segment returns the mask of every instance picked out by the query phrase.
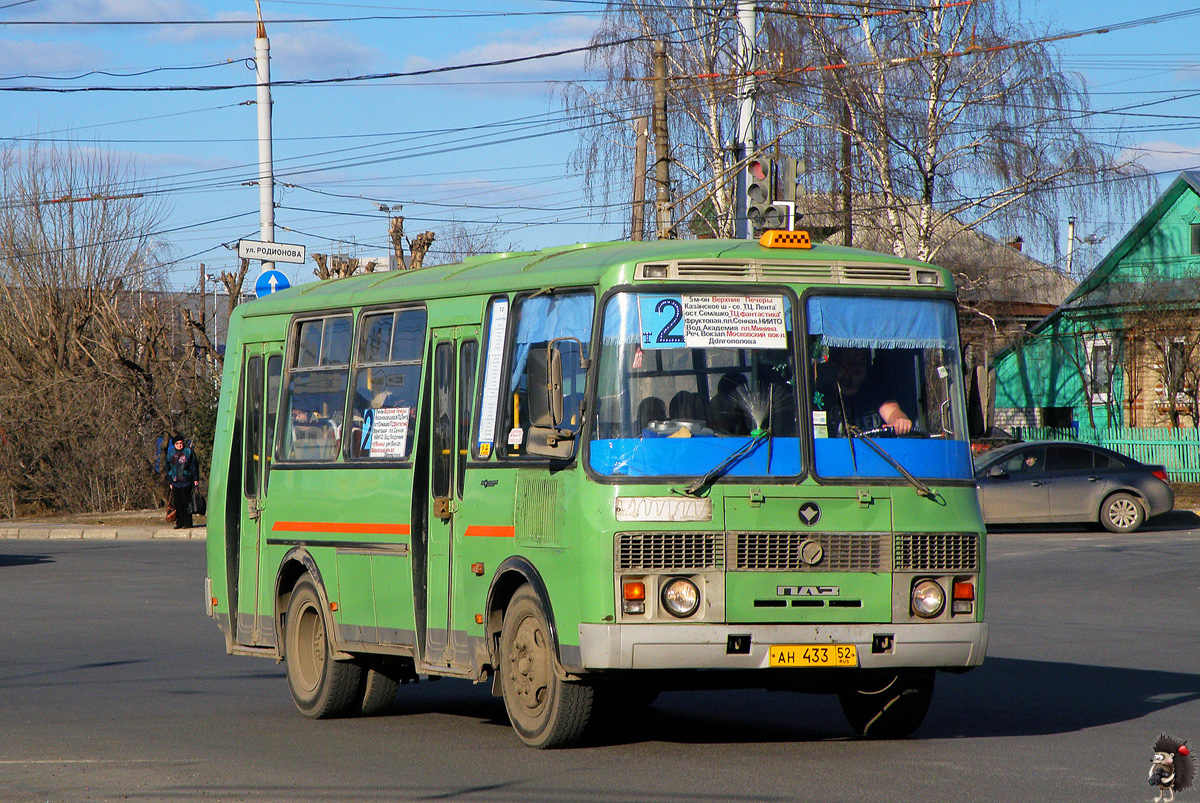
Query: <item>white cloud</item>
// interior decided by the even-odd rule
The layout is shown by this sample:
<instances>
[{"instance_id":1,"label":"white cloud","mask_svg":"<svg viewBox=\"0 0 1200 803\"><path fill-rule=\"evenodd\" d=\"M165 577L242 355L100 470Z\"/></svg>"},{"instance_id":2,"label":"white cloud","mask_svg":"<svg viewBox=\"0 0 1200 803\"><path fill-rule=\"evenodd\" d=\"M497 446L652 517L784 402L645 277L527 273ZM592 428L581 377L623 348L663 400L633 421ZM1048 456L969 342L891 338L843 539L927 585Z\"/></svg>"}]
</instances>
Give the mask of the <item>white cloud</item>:
<instances>
[{"instance_id":1,"label":"white cloud","mask_svg":"<svg viewBox=\"0 0 1200 803\"><path fill-rule=\"evenodd\" d=\"M107 21L193 19L208 17L203 7L180 0L51 0L13 8L14 17L25 19L50 20L84 20Z\"/></svg>"},{"instance_id":2,"label":"white cloud","mask_svg":"<svg viewBox=\"0 0 1200 803\"><path fill-rule=\"evenodd\" d=\"M1175 171L1187 169L1196 169L1200 164L1200 146L1188 146L1173 142L1160 140L1142 143L1125 149L1121 155L1122 159L1136 158L1141 165L1152 172Z\"/></svg>"},{"instance_id":3,"label":"white cloud","mask_svg":"<svg viewBox=\"0 0 1200 803\"><path fill-rule=\"evenodd\" d=\"M352 37L333 32L327 28L315 28L307 25L303 30L291 30L270 36L272 60L272 79L279 80L340 76L373 71L378 67L382 52L360 42Z\"/></svg>"},{"instance_id":4,"label":"white cloud","mask_svg":"<svg viewBox=\"0 0 1200 803\"><path fill-rule=\"evenodd\" d=\"M77 42L48 42L23 40L17 41L7 40L0 43L0 72L6 75L27 74L54 75L59 76L87 71L106 58L106 52Z\"/></svg>"},{"instance_id":5,"label":"white cloud","mask_svg":"<svg viewBox=\"0 0 1200 803\"><path fill-rule=\"evenodd\" d=\"M492 62L538 55L544 53L586 47L595 29L595 21L581 18L566 18L549 24L523 29L510 29L496 32L490 41L453 53L448 53L435 60L421 56L410 57L404 65L405 72L464 64ZM446 82L467 81L513 81L562 80L577 76L583 71L587 52L579 51L561 56L438 74ZM486 87L487 92L504 92L504 87Z\"/></svg>"}]
</instances>

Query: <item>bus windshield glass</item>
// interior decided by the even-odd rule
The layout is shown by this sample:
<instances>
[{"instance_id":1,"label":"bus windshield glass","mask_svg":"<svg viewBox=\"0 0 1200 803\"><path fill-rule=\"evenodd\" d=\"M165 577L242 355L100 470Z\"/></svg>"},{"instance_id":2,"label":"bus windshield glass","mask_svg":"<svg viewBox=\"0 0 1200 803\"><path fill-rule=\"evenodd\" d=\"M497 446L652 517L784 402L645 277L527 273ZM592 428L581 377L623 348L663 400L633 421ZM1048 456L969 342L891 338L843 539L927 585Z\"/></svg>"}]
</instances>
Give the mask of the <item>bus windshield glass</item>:
<instances>
[{"instance_id":1,"label":"bus windshield glass","mask_svg":"<svg viewBox=\"0 0 1200 803\"><path fill-rule=\"evenodd\" d=\"M795 353L791 300L782 294L724 295L697 293L624 293L613 295L605 305L598 362L598 386L589 464L598 474L626 476L702 476L746 446L751 448L722 472L730 476L795 476L801 472Z\"/></svg>"},{"instance_id":2,"label":"bus windshield glass","mask_svg":"<svg viewBox=\"0 0 1200 803\"><path fill-rule=\"evenodd\" d=\"M916 477L943 479L970 479L971 469L954 303L948 300L841 296L812 296L806 300L815 473L823 477L900 477L896 468L852 436L870 436L891 458Z\"/></svg>"}]
</instances>

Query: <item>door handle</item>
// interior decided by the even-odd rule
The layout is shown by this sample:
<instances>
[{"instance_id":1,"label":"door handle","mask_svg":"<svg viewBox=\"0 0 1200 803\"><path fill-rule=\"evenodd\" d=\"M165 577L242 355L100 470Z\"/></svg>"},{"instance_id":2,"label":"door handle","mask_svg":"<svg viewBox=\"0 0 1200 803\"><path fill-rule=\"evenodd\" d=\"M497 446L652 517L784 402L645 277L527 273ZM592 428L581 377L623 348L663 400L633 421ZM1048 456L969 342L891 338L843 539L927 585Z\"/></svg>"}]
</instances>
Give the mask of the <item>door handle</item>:
<instances>
[{"instance_id":1,"label":"door handle","mask_svg":"<svg viewBox=\"0 0 1200 803\"><path fill-rule=\"evenodd\" d=\"M1099 481L1100 478L1097 476L1092 476L1088 477L1088 482L1095 482Z\"/></svg>"},{"instance_id":2,"label":"door handle","mask_svg":"<svg viewBox=\"0 0 1200 803\"><path fill-rule=\"evenodd\" d=\"M1034 487L1038 487L1044 485L1044 482L1040 481L1033 481L1029 484Z\"/></svg>"}]
</instances>

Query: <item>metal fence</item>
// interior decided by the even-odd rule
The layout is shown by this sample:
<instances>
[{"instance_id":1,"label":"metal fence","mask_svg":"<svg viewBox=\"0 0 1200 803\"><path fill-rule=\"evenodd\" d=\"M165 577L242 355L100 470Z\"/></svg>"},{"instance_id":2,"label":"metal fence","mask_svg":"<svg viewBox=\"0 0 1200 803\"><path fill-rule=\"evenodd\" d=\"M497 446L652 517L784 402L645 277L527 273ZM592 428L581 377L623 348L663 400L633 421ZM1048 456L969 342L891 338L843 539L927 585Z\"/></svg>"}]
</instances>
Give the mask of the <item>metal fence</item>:
<instances>
[{"instance_id":1,"label":"metal fence","mask_svg":"<svg viewBox=\"0 0 1200 803\"><path fill-rule=\"evenodd\" d=\"M1093 428L1086 425L1078 425L1069 429L1035 428L1029 427L1017 428L1014 434L1026 440L1039 440L1043 439L1066 440L1095 444L1109 448L1145 463L1164 466L1171 480L1182 482L1200 482L1200 429L1188 428L1175 429L1163 428Z\"/></svg>"}]
</instances>

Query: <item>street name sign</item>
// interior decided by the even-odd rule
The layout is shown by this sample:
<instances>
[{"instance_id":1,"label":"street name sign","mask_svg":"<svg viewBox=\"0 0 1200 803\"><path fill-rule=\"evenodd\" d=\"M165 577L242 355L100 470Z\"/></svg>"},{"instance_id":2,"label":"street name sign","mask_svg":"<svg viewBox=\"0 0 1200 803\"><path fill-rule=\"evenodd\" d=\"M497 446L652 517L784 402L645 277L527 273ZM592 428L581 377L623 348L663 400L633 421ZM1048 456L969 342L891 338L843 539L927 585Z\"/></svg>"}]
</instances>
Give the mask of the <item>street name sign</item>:
<instances>
[{"instance_id":1,"label":"street name sign","mask_svg":"<svg viewBox=\"0 0 1200 803\"><path fill-rule=\"evenodd\" d=\"M239 258L276 262L283 262L301 264L305 262L306 256L306 247L302 245L246 240L239 240L238 247Z\"/></svg>"},{"instance_id":2,"label":"street name sign","mask_svg":"<svg viewBox=\"0 0 1200 803\"><path fill-rule=\"evenodd\" d=\"M290 288L290 282L285 274L277 270L268 270L261 273L257 279L255 285L256 298L262 298L273 293Z\"/></svg>"}]
</instances>

